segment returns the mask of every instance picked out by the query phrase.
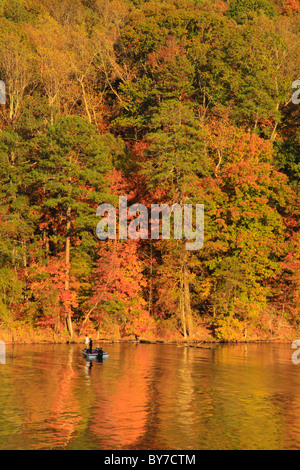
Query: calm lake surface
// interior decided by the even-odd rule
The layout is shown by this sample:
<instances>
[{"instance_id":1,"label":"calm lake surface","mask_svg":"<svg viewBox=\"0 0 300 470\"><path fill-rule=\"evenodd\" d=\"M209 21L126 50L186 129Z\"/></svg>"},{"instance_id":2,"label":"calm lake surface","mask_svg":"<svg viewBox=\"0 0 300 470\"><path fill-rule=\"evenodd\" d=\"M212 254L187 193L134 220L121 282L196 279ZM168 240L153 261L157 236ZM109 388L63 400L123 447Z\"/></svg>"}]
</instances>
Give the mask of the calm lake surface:
<instances>
[{"instance_id":1,"label":"calm lake surface","mask_svg":"<svg viewBox=\"0 0 300 470\"><path fill-rule=\"evenodd\" d=\"M173 345L115 344L103 346L110 356L106 361L89 363L82 357L80 345L6 345L6 364L0 364L0 449L64 449L149 450L254 449L300 449L300 365L293 365L291 358L293 351L290 344L262 344L220 345L213 349L190 348Z\"/></svg>"}]
</instances>

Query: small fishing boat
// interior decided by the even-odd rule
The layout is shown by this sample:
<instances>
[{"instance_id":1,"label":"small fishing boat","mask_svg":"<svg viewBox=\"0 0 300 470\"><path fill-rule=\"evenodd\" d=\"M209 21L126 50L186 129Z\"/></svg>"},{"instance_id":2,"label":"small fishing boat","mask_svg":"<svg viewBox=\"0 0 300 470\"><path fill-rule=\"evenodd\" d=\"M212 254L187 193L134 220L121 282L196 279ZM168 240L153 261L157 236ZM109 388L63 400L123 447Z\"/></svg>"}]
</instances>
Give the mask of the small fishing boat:
<instances>
[{"instance_id":1,"label":"small fishing boat","mask_svg":"<svg viewBox=\"0 0 300 470\"><path fill-rule=\"evenodd\" d=\"M108 358L108 353L103 351L102 348L98 348L91 350L86 348L86 349L83 350L82 353L86 358L90 360L97 359L101 359Z\"/></svg>"}]
</instances>

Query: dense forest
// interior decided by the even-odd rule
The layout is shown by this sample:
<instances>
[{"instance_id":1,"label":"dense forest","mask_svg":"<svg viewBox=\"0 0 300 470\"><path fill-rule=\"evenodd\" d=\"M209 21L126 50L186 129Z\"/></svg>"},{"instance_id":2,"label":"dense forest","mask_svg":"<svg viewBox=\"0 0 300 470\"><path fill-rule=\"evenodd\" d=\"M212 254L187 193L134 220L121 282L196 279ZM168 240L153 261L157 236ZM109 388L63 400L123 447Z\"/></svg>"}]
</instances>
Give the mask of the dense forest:
<instances>
[{"instance_id":1,"label":"dense forest","mask_svg":"<svg viewBox=\"0 0 300 470\"><path fill-rule=\"evenodd\" d=\"M6 84L6 103L0 106L0 335L25 340L41 338L75 340L86 334L99 338L200 340L215 339L226 341L285 338L297 330L300 323L300 235L299 231L300 105L292 103L292 84L300 78L300 1L295 0L0 0L0 79ZM118 207L119 196L127 196L129 204L205 204L205 240L202 250L187 251L178 239L99 240L96 235L97 207L105 202Z\"/></svg>"}]
</instances>

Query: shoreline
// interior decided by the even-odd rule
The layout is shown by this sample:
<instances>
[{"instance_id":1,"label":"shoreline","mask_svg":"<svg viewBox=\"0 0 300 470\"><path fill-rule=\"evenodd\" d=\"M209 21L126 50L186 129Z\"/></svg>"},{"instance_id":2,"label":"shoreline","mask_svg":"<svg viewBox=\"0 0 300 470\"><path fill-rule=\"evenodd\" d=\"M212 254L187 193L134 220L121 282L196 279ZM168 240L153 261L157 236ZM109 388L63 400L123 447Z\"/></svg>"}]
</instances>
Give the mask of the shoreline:
<instances>
[{"instance_id":1,"label":"shoreline","mask_svg":"<svg viewBox=\"0 0 300 470\"><path fill-rule=\"evenodd\" d=\"M166 345L176 345L180 347L192 347L197 348L210 349L216 346L223 345L255 344L260 344L264 343L269 344L290 344L297 339L295 336L295 339L285 339L281 338L269 339L252 339L230 340L207 340L203 341L191 340L166 340L160 339L154 340L112 339L102 338L93 340L94 343L111 344L117 343L132 344ZM7 345L38 345L42 344L55 345L55 344L60 345L64 344L67 345L84 345L84 340L75 339L77 340L56 340L58 341L41 340L33 341L35 340L22 341L24 340L16 341L3 341Z\"/></svg>"},{"instance_id":2,"label":"shoreline","mask_svg":"<svg viewBox=\"0 0 300 470\"><path fill-rule=\"evenodd\" d=\"M185 338L178 332L154 331L139 335L121 335L119 331L106 331L98 332L91 330L86 330L84 332L75 332L72 339L65 330L57 334L52 329L37 329L32 327L24 328L23 324L22 327L5 329L0 327L0 340L7 344L84 344L86 335L90 337L95 344L124 343L147 344L174 344L181 347L208 348L216 347L217 345L232 344L271 343L281 343L290 344L300 338L300 329L293 327L278 329L277 328L272 331L263 331L259 329L247 329L247 336L241 332L237 334L233 334L229 337L215 337L208 328L203 327L196 330L194 336Z\"/></svg>"}]
</instances>

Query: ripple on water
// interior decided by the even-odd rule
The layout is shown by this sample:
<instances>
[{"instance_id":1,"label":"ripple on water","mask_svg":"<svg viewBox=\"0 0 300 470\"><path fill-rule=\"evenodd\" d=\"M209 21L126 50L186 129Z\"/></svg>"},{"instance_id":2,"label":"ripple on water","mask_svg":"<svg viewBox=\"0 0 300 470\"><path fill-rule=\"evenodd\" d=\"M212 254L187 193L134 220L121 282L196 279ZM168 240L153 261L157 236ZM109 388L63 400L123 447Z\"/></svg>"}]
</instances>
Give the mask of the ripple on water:
<instances>
[{"instance_id":1,"label":"ripple on water","mask_svg":"<svg viewBox=\"0 0 300 470\"><path fill-rule=\"evenodd\" d=\"M106 348L109 353L109 359L100 363L87 363L81 355L81 345L41 345L17 346L8 351L6 365L0 365L0 449L193 449L300 449L300 401L298 394L300 383L300 368L292 364L290 345L264 345L255 344L218 346L214 349L182 348L174 345L110 344Z\"/></svg>"}]
</instances>

